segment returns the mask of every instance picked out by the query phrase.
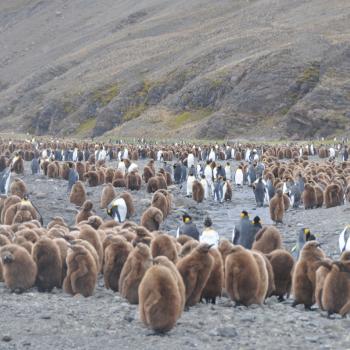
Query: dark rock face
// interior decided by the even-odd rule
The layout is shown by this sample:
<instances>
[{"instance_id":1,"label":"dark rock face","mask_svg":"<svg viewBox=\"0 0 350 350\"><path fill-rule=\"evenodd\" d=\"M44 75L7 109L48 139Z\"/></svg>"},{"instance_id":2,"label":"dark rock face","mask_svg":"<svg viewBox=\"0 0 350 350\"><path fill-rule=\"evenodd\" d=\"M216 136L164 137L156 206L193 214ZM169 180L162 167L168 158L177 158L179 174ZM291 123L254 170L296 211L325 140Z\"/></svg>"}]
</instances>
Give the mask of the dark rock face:
<instances>
[{"instance_id":1,"label":"dark rock face","mask_svg":"<svg viewBox=\"0 0 350 350\"><path fill-rule=\"evenodd\" d=\"M303 0L271 2L253 1L223 1L215 5L209 0L199 0L167 2L160 0L143 0L132 10L122 2L107 0L101 4L76 0L63 4L59 1L26 3L3 0L0 5L0 22L5 28L0 34L0 40L9 45L3 45L0 55L0 117L3 129L13 129L14 119L18 130L40 134L68 135L76 133L89 136L98 136L116 128L124 134L133 135L136 128L144 128L144 136L169 136L181 133L185 137L223 138L228 137L295 137L326 136L349 130L350 88L348 77L350 73L350 47L343 34L348 29L349 7L341 0L315 2ZM184 112L197 115L180 123L175 119ZM161 114L165 109L167 115L154 123L148 115ZM26 40L22 40L23 33L27 33Z\"/></svg>"}]
</instances>

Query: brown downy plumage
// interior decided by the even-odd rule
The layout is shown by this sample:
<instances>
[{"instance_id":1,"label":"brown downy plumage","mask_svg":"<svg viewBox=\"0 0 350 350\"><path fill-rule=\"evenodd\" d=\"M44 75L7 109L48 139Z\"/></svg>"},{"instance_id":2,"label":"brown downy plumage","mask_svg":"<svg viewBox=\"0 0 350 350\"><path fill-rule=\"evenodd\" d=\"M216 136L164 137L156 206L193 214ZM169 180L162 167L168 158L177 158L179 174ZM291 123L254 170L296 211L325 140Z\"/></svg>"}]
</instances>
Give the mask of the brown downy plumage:
<instances>
[{"instance_id":1,"label":"brown downy plumage","mask_svg":"<svg viewBox=\"0 0 350 350\"><path fill-rule=\"evenodd\" d=\"M231 299L238 305L242 304L246 306L254 304L262 304L264 299L259 293L260 289L260 274L259 267L254 257L253 253L249 250L247 250L241 246L234 246L229 254L227 255L225 265L225 288ZM256 298L260 295L260 299Z\"/></svg>"},{"instance_id":2,"label":"brown downy plumage","mask_svg":"<svg viewBox=\"0 0 350 350\"><path fill-rule=\"evenodd\" d=\"M100 237L95 229L89 225L82 225L80 228L80 232L78 238L84 240L85 240L92 244L96 251L99 259L99 263L97 266L97 271L99 272L100 271L102 267L103 257L103 250L102 243Z\"/></svg>"},{"instance_id":3,"label":"brown downy plumage","mask_svg":"<svg viewBox=\"0 0 350 350\"><path fill-rule=\"evenodd\" d=\"M62 263L60 251L56 243L52 240L43 236L42 238L35 243L33 247L32 256L37 266L37 272L36 285L38 288L39 292L51 292L54 287L61 288L62 268Z\"/></svg>"},{"instance_id":4,"label":"brown downy plumage","mask_svg":"<svg viewBox=\"0 0 350 350\"><path fill-rule=\"evenodd\" d=\"M167 215L169 215L171 211L172 207L172 196L170 192L168 190L164 189L160 189L155 192L156 193L162 193L165 197L167 201Z\"/></svg>"},{"instance_id":5,"label":"brown downy plumage","mask_svg":"<svg viewBox=\"0 0 350 350\"><path fill-rule=\"evenodd\" d=\"M149 179L153 177L155 174L154 170L150 167L149 166L145 166L143 170L143 176L142 176L144 181L146 182L144 183L148 183Z\"/></svg>"},{"instance_id":6,"label":"brown downy plumage","mask_svg":"<svg viewBox=\"0 0 350 350\"><path fill-rule=\"evenodd\" d=\"M214 258L214 264L208 280L202 292L202 298L206 300L207 304L208 303L216 304L216 297L221 297L222 293L222 290L224 282L224 275L223 260L221 254L218 249L211 248L209 254Z\"/></svg>"},{"instance_id":7,"label":"brown downy plumage","mask_svg":"<svg viewBox=\"0 0 350 350\"><path fill-rule=\"evenodd\" d=\"M178 269L183 278L186 290L186 306L188 307L193 306L199 302L204 288L209 278L211 272L214 265L214 259L209 253L211 246L207 244L201 244L194 249L191 253L178 261L177 266Z\"/></svg>"},{"instance_id":8,"label":"brown downy plumage","mask_svg":"<svg viewBox=\"0 0 350 350\"><path fill-rule=\"evenodd\" d=\"M187 235L183 234L182 234L177 238L177 242L181 245L183 246L183 245L189 241L194 240L193 238Z\"/></svg>"},{"instance_id":9,"label":"brown downy plumage","mask_svg":"<svg viewBox=\"0 0 350 350\"><path fill-rule=\"evenodd\" d=\"M125 238L116 236L111 238L109 243L105 250L103 273L105 286L107 289L111 289L115 292L118 292L119 288L119 281L122 269L129 255L133 249L132 245L128 242L127 242Z\"/></svg>"},{"instance_id":10,"label":"brown downy plumage","mask_svg":"<svg viewBox=\"0 0 350 350\"><path fill-rule=\"evenodd\" d=\"M182 247L179 254L179 257L184 257L192 252L193 248L194 249L200 244L199 241L193 239L188 241L182 246Z\"/></svg>"},{"instance_id":11,"label":"brown downy plumage","mask_svg":"<svg viewBox=\"0 0 350 350\"><path fill-rule=\"evenodd\" d=\"M83 182L79 181L77 181L72 187L70 194L70 203L72 203L76 205L77 206L81 207L86 200L86 191Z\"/></svg>"},{"instance_id":12,"label":"brown downy plumage","mask_svg":"<svg viewBox=\"0 0 350 350\"><path fill-rule=\"evenodd\" d=\"M141 220L141 225L148 229L150 232L159 230L160 225L163 221L163 215L161 211L157 208L153 207L149 207L142 215Z\"/></svg>"},{"instance_id":13,"label":"brown downy plumage","mask_svg":"<svg viewBox=\"0 0 350 350\"><path fill-rule=\"evenodd\" d=\"M133 172L128 173L126 177L126 188L132 191L136 191L140 190L141 186L141 179L140 175L136 172L132 171Z\"/></svg>"},{"instance_id":14,"label":"brown downy plumage","mask_svg":"<svg viewBox=\"0 0 350 350\"><path fill-rule=\"evenodd\" d=\"M153 176L155 177L152 177L148 180L146 189L147 191L147 193L153 193L157 191L157 190L161 188L159 181L159 177L157 176Z\"/></svg>"},{"instance_id":15,"label":"brown downy plumage","mask_svg":"<svg viewBox=\"0 0 350 350\"><path fill-rule=\"evenodd\" d=\"M12 205L17 204L21 202L21 198L20 197L11 195L4 200L2 209L1 214L1 223L5 224L5 216L7 209L9 209ZM8 221L11 221L11 223L7 225L11 225L13 219L13 215Z\"/></svg>"},{"instance_id":16,"label":"brown downy plumage","mask_svg":"<svg viewBox=\"0 0 350 350\"><path fill-rule=\"evenodd\" d=\"M321 299L320 307L324 310L328 312L328 316L334 313L337 313L344 317L350 312L350 252L347 251L342 254L339 261L331 262L329 260L317 270L316 275L318 277L319 270L324 267L329 271L323 275L324 279L321 292L315 297Z\"/></svg>"},{"instance_id":17,"label":"brown downy plumage","mask_svg":"<svg viewBox=\"0 0 350 350\"><path fill-rule=\"evenodd\" d=\"M169 235L163 233L155 237L151 242L151 253L153 257L154 258L158 256L166 256L171 262L176 263L178 259L177 249L175 244Z\"/></svg>"},{"instance_id":18,"label":"brown downy plumage","mask_svg":"<svg viewBox=\"0 0 350 350\"><path fill-rule=\"evenodd\" d=\"M11 195L15 195L21 198L21 200L24 196L24 195L28 193L28 190L26 185L23 180L19 179L20 178L15 178L13 182L11 183L10 187L10 191Z\"/></svg>"},{"instance_id":19,"label":"brown downy plumage","mask_svg":"<svg viewBox=\"0 0 350 350\"><path fill-rule=\"evenodd\" d=\"M85 173L83 178L87 181L89 186L91 187L95 187L99 185L99 180L100 180L97 172L95 171L89 171Z\"/></svg>"},{"instance_id":20,"label":"brown downy plumage","mask_svg":"<svg viewBox=\"0 0 350 350\"><path fill-rule=\"evenodd\" d=\"M166 198L162 193L157 191L153 194L152 199L151 206L157 208L162 212L164 220L167 217L169 209L168 208L168 202Z\"/></svg>"},{"instance_id":21,"label":"brown downy plumage","mask_svg":"<svg viewBox=\"0 0 350 350\"><path fill-rule=\"evenodd\" d=\"M59 249L62 264L61 277L60 284L61 288L63 286L63 282L67 274L67 266L66 259L68 251L68 242L63 238L54 238L53 241L55 242Z\"/></svg>"},{"instance_id":22,"label":"brown downy plumage","mask_svg":"<svg viewBox=\"0 0 350 350\"><path fill-rule=\"evenodd\" d=\"M105 209L111 203L113 199L115 199L117 195L111 183L107 183L103 188L101 195L100 205L100 209L101 208Z\"/></svg>"},{"instance_id":23,"label":"brown downy plumage","mask_svg":"<svg viewBox=\"0 0 350 350\"><path fill-rule=\"evenodd\" d=\"M283 193L281 189L277 190L275 195L270 201L269 207L270 211L270 216L271 220L277 223L282 223L285 209L283 195Z\"/></svg>"},{"instance_id":24,"label":"brown downy plumage","mask_svg":"<svg viewBox=\"0 0 350 350\"><path fill-rule=\"evenodd\" d=\"M70 246L68 251L66 260L67 262L67 275L64 281L63 286L64 291L69 294L74 295L80 294L86 297L92 296L95 289L97 278L97 270L95 261L88 249L83 246L79 244L74 244Z\"/></svg>"},{"instance_id":25,"label":"brown downy plumage","mask_svg":"<svg viewBox=\"0 0 350 350\"><path fill-rule=\"evenodd\" d=\"M93 207L93 203L89 200L86 200L83 204L83 205L80 211L76 216L75 220L76 224L80 223L82 221L88 220L89 217L94 215L94 213L92 211Z\"/></svg>"},{"instance_id":26,"label":"brown downy plumage","mask_svg":"<svg viewBox=\"0 0 350 350\"><path fill-rule=\"evenodd\" d=\"M262 253L253 250L252 253L257 264L259 269L259 284L258 291L256 297L257 300L259 304L263 304L264 301L268 294L269 288L269 276L266 262L262 254Z\"/></svg>"},{"instance_id":27,"label":"brown downy plumage","mask_svg":"<svg viewBox=\"0 0 350 350\"><path fill-rule=\"evenodd\" d=\"M288 251L281 249L277 249L266 255L270 262L273 270L274 276L275 290L273 294L279 297L279 301L283 301L285 296L289 297L291 289L292 283L292 272L294 265L294 260L292 256Z\"/></svg>"},{"instance_id":28,"label":"brown downy plumage","mask_svg":"<svg viewBox=\"0 0 350 350\"><path fill-rule=\"evenodd\" d=\"M185 288L181 277L177 271L175 265L164 256L155 259L155 265L149 268L145 274L139 287L140 303L139 308L141 321L148 327L157 332L168 332L173 328L180 317L183 311L185 296Z\"/></svg>"},{"instance_id":29,"label":"brown downy plumage","mask_svg":"<svg viewBox=\"0 0 350 350\"><path fill-rule=\"evenodd\" d=\"M316 271L326 257L323 251L319 247L319 243L315 241L310 241L306 243L301 251L299 259L295 266L292 278L292 293L295 300L293 305L304 304L306 309L310 309L315 302L316 273Z\"/></svg>"},{"instance_id":30,"label":"brown downy plumage","mask_svg":"<svg viewBox=\"0 0 350 350\"><path fill-rule=\"evenodd\" d=\"M145 273L152 265L150 249L148 246L140 242L129 255L123 267L120 275L119 284L119 291L122 297L127 299L130 304L138 304L139 302L138 288Z\"/></svg>"},{"instance_id":31,"label":"brown downy plumage","mask_svg":"<svg viewBox=\"0 0 350 350\"><path fill-rule=\"evenodd\" d=\"M199 181L195 180L192 185L192 196L193 200L197 202L198 203L202 203L204 199L205 192L203 186Z\"/></svg>"},{"instance_id":32,"label":"brown downy plumage","mask_svg":"<svg viewBox=\"0 0 350 350\"><path fill-rule=\"evenodd\" d=\"M256 235L254 243L253 242L252 249L253 249L257 250L265 254L269 254L271 252L282 247L282 240L281 235L277 228L276 228L272 226L266 226L261 229L260 229Z\"/></svg>"},{"instance_id":33,"label":"brown downy plumage","mask_svg":"<svg viewBox=\"0 0 350 350\"><path fill-rule=\"evenodd\" d=\"M335 184L330 184L332 185L328 185L324 193L324 200L326 208L329 208L341 205L342 201L341 194L341 190L339 185Z\"/></svg>"},{"instance_id":34,"label":"brown downy plumage","mask_svg":"<svg viewBox=\"0 0 350 350\"><path fill-rule=\"evenodd\" d=\"M302 194L302 199L304 204L304 208L307 209L312 209L316 207L317 203L316 193L315 189L312 185L307 183L308 184L305 184L304 190Z\"/></svg>"},{"instance_id":35,"label":"brown downy plumage","mask_svg":"<svg viewBox=\"0 0 350 350\"><path fill-rule=\"evenodd\" d=\"M321 310L324 310L322 303L322 297L324 285L326 278L328 274L331 270L333 261L330 259L324 259L321 266L316 270L315 287L315 300L317 304Z\"/></svg>"},{"instance_id":36,"label":"brown downy plumage","mask_svg":"<svg viewBox=\"0 0 350 350\"><path fill-rule=\"evenodd\" d=\"M18 292L22 292L34 286L36 278L37 272L37 267L31 256L25 248L12 244L3 246L0 250L0 253L2 268L3 277L6 285L11 291Z\"/></svg>"}]
</instances>

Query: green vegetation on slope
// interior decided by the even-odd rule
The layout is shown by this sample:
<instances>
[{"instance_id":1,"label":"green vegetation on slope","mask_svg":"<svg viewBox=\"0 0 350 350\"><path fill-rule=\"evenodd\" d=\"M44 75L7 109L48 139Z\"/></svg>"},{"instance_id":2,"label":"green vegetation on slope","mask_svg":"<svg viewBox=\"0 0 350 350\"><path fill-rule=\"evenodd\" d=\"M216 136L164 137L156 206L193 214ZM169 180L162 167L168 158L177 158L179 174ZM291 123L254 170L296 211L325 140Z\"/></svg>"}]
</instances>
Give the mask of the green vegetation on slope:
<instances>
[{"instance_id":1,"label":"green vegetation on slope","mask_svg":"<svg viewBox=\"0 0 350 350\"><path fill-rule=\"evenodd\" d=\"M311 65L306 68L298 78L297 81L299 83L309 82L309 83L313 82L316 83L319 81L320 75L320 64L317 62L313 62Z\"/></svg>"},{"instance_id":2,"label":"green vegetation on slope","mask_svg":"<svg viewBox=\"0 0 350 350\"><path fill-rule=\"evenodd\" d=\"M96 121L97 121L96 117L88 119L80 124L76 131L78 135L85 135L92 131L93 129L96 125Z\"/></svg>"},{"instance_id":3,"label":"green vegetation on slope","mask_svg":"<svg viewBox=\"0 0 350 350\"><path fill-rule=\"evenodd\" d=\"M168 124L172 128L178 129L188 123L195 122L200 120L203 119L211 114L211 111L206 109L200 109L202 110L191 111L187 111L180 114L171 119Z\"/></svg>"},{"instance_id":4,"label":"green vegetation on slope","mask_svg":"<svg viewBox=\"0 0 350 350\"><path fill-rule=\"evenodd\" d=\"M145 104L142 103L142 104L129 108L125 114L124 112L123 121L129 121L138 118L146 109L147 108Z\"/></svg>"},{"instance_id":5,"label":"green vegetation on slope","mask_svg":"<svg viewBox=\"0 0 350 350\"><path fill-rule=\"evenodd\" d=\"M120 92L120 88L118 83L114 83L106 86L102 88L96 89L96 90L92 92L92 102L97 103L100 107L104 107L110 103Z\"/></svg>"}]
</instances>

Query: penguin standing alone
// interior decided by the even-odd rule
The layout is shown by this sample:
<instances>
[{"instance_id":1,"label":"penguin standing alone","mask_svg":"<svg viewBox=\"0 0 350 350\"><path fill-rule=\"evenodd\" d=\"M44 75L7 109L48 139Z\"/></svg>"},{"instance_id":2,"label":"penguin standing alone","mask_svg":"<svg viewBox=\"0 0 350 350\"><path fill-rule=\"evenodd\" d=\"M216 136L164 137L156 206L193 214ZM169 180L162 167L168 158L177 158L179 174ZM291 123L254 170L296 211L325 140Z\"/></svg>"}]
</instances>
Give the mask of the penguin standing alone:
<instances>
[{"instance_id":1,"label":"penguin standing alone","mask_svg":"<svg viewBox=\"0 0 350 350\"><path fill-rule=\"evenodd\" d=\"M251 249L253 243L257 232L250 220L249 215L245 210L241 212L239 225L236 226L234 230L232 242L236 245L241 245L245 248L247 249Z\"/></svg>"},{"instance_id":2,"label":"penguin standing alone","mask_svg":"<svg viewBox=\"0 0 350 350\"><path fill-rule=\"evenodd\" d=\"M257 182L256 181L253 185L253 190L255 197L257 207L263 207L264 203L265 196L266 192L266 187L261 177L260 177Z\"/></svg>"}]
</instances>

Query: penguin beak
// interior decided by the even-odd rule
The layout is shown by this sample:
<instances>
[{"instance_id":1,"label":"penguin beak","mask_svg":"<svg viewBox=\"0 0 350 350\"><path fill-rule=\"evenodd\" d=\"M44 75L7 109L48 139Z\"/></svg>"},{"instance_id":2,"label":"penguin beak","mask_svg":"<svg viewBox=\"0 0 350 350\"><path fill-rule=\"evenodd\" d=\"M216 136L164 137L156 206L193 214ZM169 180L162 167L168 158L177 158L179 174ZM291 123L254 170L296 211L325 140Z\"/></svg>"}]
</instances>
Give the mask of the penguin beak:
<instances>
[{"instance_id":1,"label":"penguin beak","mask_svg":"<svg viewBox=\"0 0 350 350\"><path fill-rule=\"evenodd\" d=\"M65 239L69 244L70 242L70 238L68 236L64 235L63 236L62 238Z\"/></svg>"},{"instance_id":2,"label":"penguin beak","mask_svg":"<svg viewBox=\"0 0 350 350\"><path fill-rule=\"evenodd\" d=\"M7 254L3 256L2 259L2 260L4 264L8 264L12 262L14 261L12 260L14 260L12 255L11 254Z\"/></svg>"}]
</instances>

